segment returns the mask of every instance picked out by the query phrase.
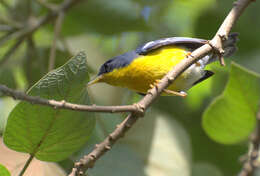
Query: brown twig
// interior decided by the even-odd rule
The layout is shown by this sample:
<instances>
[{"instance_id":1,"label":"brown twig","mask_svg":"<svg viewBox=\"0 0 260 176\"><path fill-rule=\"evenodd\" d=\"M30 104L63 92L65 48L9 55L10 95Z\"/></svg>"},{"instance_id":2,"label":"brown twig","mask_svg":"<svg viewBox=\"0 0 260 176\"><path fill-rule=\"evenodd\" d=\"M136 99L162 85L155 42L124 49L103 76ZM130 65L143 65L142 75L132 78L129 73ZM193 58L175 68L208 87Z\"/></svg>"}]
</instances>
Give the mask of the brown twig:
<instances>
[{"instance_id":1,"label":"brown twig","mask_svg":"<svg viewBox=\"0 0 260 176\"><path fill-rule=\"evenodd\" d=\"M96 161L105 153L106 153L119 138L125 135L129 128L131 128L133 124L137 121L139 117L143 116L147 108L156 100L163 90L169 86L178 76L190 66L198 60L213 50L217 51L221 54L223 54L222 42L226 39L232 27L244 10L252 0L238 0L222 24L214 37L210 42L210 45L206 44L192 52L188 57L184 59L176 66L167 75L163 77L160 83L156 87L152 88L146 96L140 101L136 105L141 113L132 113L119 125L117 127L106 139L95 147L92 152L91 152L74 165L72 171L69 176L80 176L85 175L86 169L93 167Z\"/></svg>"},{"instance_id":2,"label":"brown twig","mask_svg":"<svg viewBox=\"0 0 260 176\"><path fill-rule=\"evenodd\" d=\"M50 52L49 64L48 69L49 71L53 69L55 66L56 51L57 43L57 39L59 38L59 34L61 30L61 28L63 21L64 17L64 13L65 12L61 11L58 16L55 23L54 32L54 36L52 46Z\"/></svg>"},{"instance_id":3,"label":"brown twig","mask_svg":"<svg viewBox=\"0 0 260 176\"><path fill-rule=\"evenodd\" d=\"M0 92L1 92L6 95L13 97L15 99L26 101L33 104L38 104L52 107L58 109L65 109L77 111L99 112L119 113L122 112L138 112L138 107L134 105L116 106L105 106L89 105L91 106L85 105L75 104L64 101L60 101L44 99L39 97L30 96L22 92L11 89L5 86L0 84Z\"/></svg>"},{"instance_id":4,"label":"brown twig","mask_svg":"<svg viewBox=\"0 0 260 176\"><path fill-rule=\"evenodd\" d=\"M252 148L251 149L249 153L249 154L248 158L244 164L240 173L239 172L239 176L251 176L253 175L256 168L259 167L259 164L257 160L259 155L260 139L260 107L257 116L257 123L256 128L254 132L251 137Z\"/></svg>"},{"instance_id":5,"label":"brown twig","mask_svg":"<svg viewBox=\"0 0 260 176\"><path fill-rule=\"evenodd\" d=\"M63 47L63 49L71 55L72 55L73 51L72 53L72 50L69 45L67 41L64 36L60 35L60 38L59 39Z\"/></svg>"}]
</instances>

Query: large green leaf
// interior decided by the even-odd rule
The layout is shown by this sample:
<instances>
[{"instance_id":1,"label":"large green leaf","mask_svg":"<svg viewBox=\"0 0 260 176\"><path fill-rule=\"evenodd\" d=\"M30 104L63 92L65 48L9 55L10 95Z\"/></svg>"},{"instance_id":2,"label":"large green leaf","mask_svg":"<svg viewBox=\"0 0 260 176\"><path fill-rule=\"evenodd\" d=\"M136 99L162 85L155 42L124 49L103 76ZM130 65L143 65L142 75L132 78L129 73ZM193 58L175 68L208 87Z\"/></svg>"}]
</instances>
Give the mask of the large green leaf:
<instances>
[{"instance_id":1,"label":"large green leaf","mask_svg":"<svg viewBox=\"0 0 260 176\"><path fill-rule=\"evenodd\" d=\"M226 144L231 144L239 142L247 137L251 133L255 126L256 120L256 113L257 113L260 96L260 76L255 73L249 71L236 64L232 63L229 81L222 95L216 98L214 102L208 106L203 115L203 126L208 135L213 139L218 142Z\"/></svg>"},{"instance_id":2,"label":"large green leaf","mask_svg":"<svg viewBox=\"0 0 260 176\"><path fill-rule=\"evenodd\" d=\"M0 163L0 176L11 176L9 171L2 165Z\"/></svg>"},{"instance_id":3,"label":"large green leaf","mask_svg":"<svg viewBox=\"0 0 260 176\"><path fill-rule=\"evenodd\" d=\"M87 113L56 109L49 107L31 104L27 102L20 102L13 110L10 114L8 119L4 136L4 143L10 148L17 151L29 153L40 160L51 161L60 161L79 149L88 139L95 125L95 120L91 114ZM70 60L63 66L49 73L34 85L28 92L29 95L42 97L43 98L59 100L64 100L75 103L87 104L89 100L87 92L84 88L89 79L87 72L87 70L85 54L81 52L76 56Z\"/></svg>"}]
</instances>

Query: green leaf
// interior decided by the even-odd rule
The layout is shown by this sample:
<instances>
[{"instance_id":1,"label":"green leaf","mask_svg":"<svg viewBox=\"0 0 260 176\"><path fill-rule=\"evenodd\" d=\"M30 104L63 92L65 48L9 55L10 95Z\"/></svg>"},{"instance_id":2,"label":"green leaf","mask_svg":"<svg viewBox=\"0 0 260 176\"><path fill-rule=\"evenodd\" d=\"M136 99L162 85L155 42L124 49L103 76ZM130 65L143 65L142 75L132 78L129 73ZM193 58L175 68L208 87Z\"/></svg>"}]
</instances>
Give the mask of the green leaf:
<instances>
[{"instance_id":1,"label":"green leaf","mask_svg":"<svg viewBox=\"0 0 260 176\"><path fill-rule=\"evenodd\" d=\"M4 98L0 98L0 113L1 111L0 116L0 136L2 135L5 128L6 123L8 118L8 114L9 114L16 104L16 102L12 99L10 97L6 97Z\"/></svg>"},{"instance_id":2,"label":"green leaf","mask_svg":"<svg viewBox=\"0 0 260 176\"><path fill-rule=\"evenodd\" d=\"M256 120L256 114L258 110L258 106L260 97L260 76L243 68L237 64L232 63L231 68L230 77L227 85L222 95L221 95L215 99L212 104L210 104L203 114L203 126L206 132L211 138L220 143L227 144L232 144L237 143L245 139L251 133L255 126Z\"/></svg>"},{"instance_id":3,"label":"green leaf","mask_svg":"<svg viewBox=\"0 0 260 176\"><path fill-rule=\"evenodd\" d=\"M10 114L8 119L4 136L4 143L10 148L17 151L29 153L37 158L37 159L47 161L59 161L66 158L81 147L88 139L95 125L95 120L92 114L87 113L56 109L49 107L31 104L27 102L20 102L13 110ZM89 100L87 92L85 88L89 78L87 72L87 70L85 54L81 52L70 60L63 66L49 73L34 85L28 92L29 95L34 96L38 96L43 98L59 100L65 100L69 102L76 103L87 104Z\"/></svg>"},{"instance_id":4,"label":"green leaf","mask_svg":"<svg viewBox=\"0 0 260 176\"><path fill-rule=\"evenodd\" d=\"M9 171L2 165L0 163L0 175L3 176L11 176Z\"/></svg>"},{"instance_id":5,"label":"green leaf","mask_svg":"<svg viewBox=\"0 0 260 176\"><path fill-rule=\"evenodd\" d=\"M192 176L201 176L205 175L216 176L223 176L223 174L220 169L210 163L202 162L197 162L199 163L194 163L193 167L192 168Z\"/></svg>"}]
</instances>

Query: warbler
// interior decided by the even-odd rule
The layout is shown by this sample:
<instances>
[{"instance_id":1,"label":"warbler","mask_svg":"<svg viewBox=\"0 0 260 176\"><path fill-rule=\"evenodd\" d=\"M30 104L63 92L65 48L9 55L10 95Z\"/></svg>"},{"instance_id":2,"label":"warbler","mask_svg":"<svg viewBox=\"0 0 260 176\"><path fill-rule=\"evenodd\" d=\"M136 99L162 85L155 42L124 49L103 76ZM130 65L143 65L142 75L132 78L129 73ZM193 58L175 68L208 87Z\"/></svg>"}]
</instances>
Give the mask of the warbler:
<instances>
[{"instance_id":1,"label":"warbler","mask_svg":"<svg viewBox=\"0 0 260 176\"><path fill-rule=\"evenodd\" d=\"M115 57L105 62L100 68L96 78L87 84L90 85L103 82L115 86L126 87L140 94L145 95L150 88L156 85L157 82L171 70L182 60L193 51L208 42L207 40L195 38L181 37L170 37L148 42L138 47L134 50ZM218 55L213 52L202 58L183 72L167 89L165 89L162 95L187 96L186 90L210 77L214 74L212 71L204 69L206 65L218 59ZM233 33L228 36L228 39L223 42L224 53L223 57L229 57L237 50L236 43L238 39L238 33Z\"/></svg>"}]
</instances>

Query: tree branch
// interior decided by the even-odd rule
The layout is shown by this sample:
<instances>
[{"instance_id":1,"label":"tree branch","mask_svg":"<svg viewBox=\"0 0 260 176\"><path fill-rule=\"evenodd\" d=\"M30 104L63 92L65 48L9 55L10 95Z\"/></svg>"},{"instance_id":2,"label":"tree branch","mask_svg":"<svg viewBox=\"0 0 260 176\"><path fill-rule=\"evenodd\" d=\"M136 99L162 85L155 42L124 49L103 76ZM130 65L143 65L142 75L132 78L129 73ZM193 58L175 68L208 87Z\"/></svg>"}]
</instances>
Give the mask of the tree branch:
<instances>
[{"instance_id":1,"label":"tree branch","mask_svg":"<svg viewBox=\"0 0 260 176\"><path fill-rule=\"evenodd\" d=\"M10 46L10 48L4 55L1 59L0 62L0 66L4 64L15 52L23 42L25 38L21 38L17 41L16 42L11 48Z\"/></svg>"},{"instance_id":2,"label":"tree branch","mask_svg":"<svg viewBox=\"0 0 260 176\"><path fill-rule=\"evenodd\" d=\"M247 160L244 164L240 173L239 172L239 176L249 176L253 175L254 172L257 167L259 167L259 164L257 160L259 155L260 139L260 107L259 110L256 119L257 117L257 125L255 131L252 135L251 138L252 148L250 152Z\"/></svg>"},{"instance_id":3,"label":"tree branch","mask_svg":"<svg viewBox=\"0 0 260 176\"><path fill-rule=\"evenodd\" d=\"M48 69L49 71L53 69L55 66L56 51L57 43L57 39L59 38L60 30L61 32L61 27L63 22L64 16L65 15L63 11L61 11L58 16L56 20L54 30L54 34L52 46L50 52L49 64Z\"/></svg>"},{"instance_id":4,"label":"tree branch","mask_svg":"<svg viewBox=\"0 0 260 176\"><path fill-rule=\"evenodd\" d=\"M138 112L139 110L137 106L135 105L115 106L105 106L89 105L91 106L85 105L75 104L69 103L63 100L63 101L50 100L41 98L39 97L30 96L22 92L16 91L9 88L4 85L0 85L0 92L1 92L6 95L13 97L15 99L26 101L33 104L38 104L52 107L58 109L65 109L77 111L97 112L108 112L112 113L131 112Z\"/></svg>"},{"instance_id":5,"label":"tree branch","mask_svg":"<svg viewBox=\"0 0 260 176\"><path fill-rule=\"evenodd\" d=\"M114 143L128 131L138 119L138 118L143 116L147 108L158 98L162 91L166 88L183 72L190 66L198 60L210 52L215 51L219 52L219 54L223 54L222 42L227 39L228 34L230 33L231 29L240 16L244 10L252 0L238 0L234 5L234 6L227 16L214 37L209 43L202 46L194 51L184 59L177 65L166 75L162 78L160 83L156 87L152 88L144 98L137 103L138 108L140 113L131 113L104 141L99 144L97 144L93 151L86 155L78 162L76 162L72 171L69 176L80 176L85 175L86 169L93 167L96 161L112 147Z\"/></svg>"}]
</instances>

